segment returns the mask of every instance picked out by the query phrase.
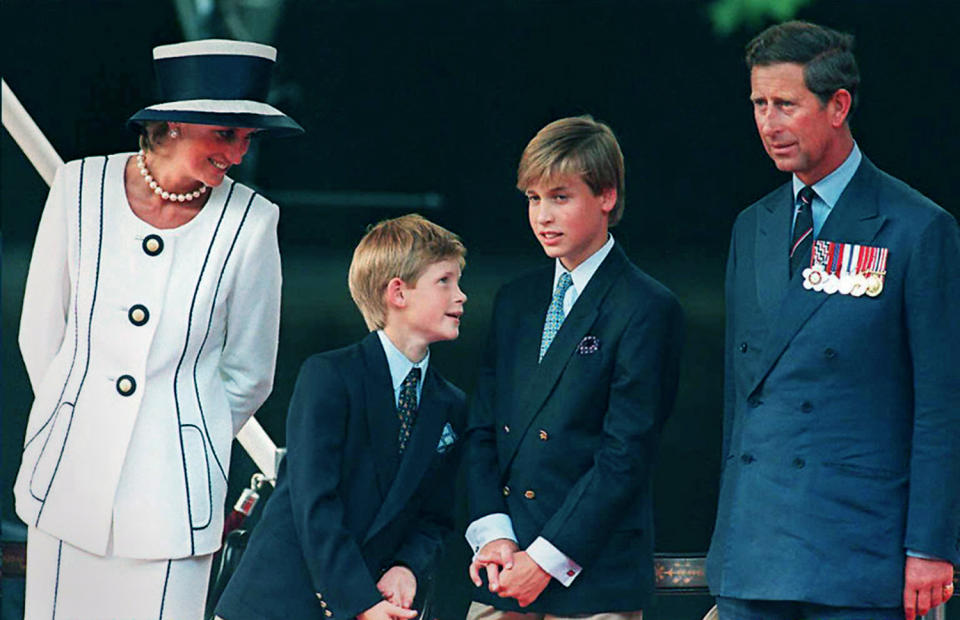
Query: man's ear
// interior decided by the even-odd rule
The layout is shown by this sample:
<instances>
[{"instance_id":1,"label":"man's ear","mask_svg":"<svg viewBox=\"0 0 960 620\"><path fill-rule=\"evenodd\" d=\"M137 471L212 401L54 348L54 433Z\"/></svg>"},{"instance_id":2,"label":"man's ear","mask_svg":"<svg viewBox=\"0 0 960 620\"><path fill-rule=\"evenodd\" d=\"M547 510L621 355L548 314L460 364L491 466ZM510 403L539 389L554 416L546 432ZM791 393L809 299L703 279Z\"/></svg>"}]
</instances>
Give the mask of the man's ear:
<instances>
[{"instance_id":1,"label":"man's ear","mask_svg":"<svg viewBox=\"0 0 960 620\"><path fill-rule=\"evenodd\" d=\"M386 305L398 308L404 308L406 304L406 296L405 298L406 285L404 281L398 277L393 277L387 284L385 293Z\"/></svg>"},{"instance_id":2,"label":"man's ear","mask_svg":"<svg viewBox=\"0 0 960 620\"><path fill-rule=\"evenodd\" d=\"M852 95L848 90L840 88L834 93L828 103L830 107L830 117L831 125L836 128L840 128L846 121L852 108Z\"/></svg>"}]
</instances>

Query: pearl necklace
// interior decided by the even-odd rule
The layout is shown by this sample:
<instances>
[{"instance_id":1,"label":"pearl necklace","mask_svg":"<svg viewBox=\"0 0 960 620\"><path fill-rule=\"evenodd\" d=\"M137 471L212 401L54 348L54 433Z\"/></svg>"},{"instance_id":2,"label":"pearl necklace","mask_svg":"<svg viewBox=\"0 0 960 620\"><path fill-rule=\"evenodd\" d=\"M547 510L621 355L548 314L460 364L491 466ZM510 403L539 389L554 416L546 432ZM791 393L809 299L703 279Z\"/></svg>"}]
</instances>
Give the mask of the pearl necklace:
<instances>
[{"instance_id":1,"label":"pearl necklace","mask_svg":"<svg viewBox=\"0 0 960 620\"><path fill-rule=\"evenodd\" d=\"M162 188L152 176L146 166L144 159L145 154L142 148L137 154L137 166L141 175L154 193L161 196L164 200L168 200L172 202L180 202L191 201L205 193L207 189L207 185L201 184L200 188L191 192L181 194L168 192Z\"/></svg>"}]
</instances>

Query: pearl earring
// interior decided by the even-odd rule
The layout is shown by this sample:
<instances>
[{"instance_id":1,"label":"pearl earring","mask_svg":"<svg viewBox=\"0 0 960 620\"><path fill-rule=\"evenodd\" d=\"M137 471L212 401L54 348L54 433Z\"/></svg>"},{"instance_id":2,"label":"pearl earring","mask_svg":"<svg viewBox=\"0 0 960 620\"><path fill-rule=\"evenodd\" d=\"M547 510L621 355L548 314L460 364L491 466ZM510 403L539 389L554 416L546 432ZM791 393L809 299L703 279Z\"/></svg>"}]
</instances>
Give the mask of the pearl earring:
<instances>
[{"instance_id":1,"label":"pearl earring","mask_svg":"<svg viewBox=\"0 0 960 620\"><path fill-rule=\"evenodd\" d=\"M173 139L175 139L179 137L179 132L175 129L171 129L169 132L169 137Z\"/></svg>"}]
</instances>

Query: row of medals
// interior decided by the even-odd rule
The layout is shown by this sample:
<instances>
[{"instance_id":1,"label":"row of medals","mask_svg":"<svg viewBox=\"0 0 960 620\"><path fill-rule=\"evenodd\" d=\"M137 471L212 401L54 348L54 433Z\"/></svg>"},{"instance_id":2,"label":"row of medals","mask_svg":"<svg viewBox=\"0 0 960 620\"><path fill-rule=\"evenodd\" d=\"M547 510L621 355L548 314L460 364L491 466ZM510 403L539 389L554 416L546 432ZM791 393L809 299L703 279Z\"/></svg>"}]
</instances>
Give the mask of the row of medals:
<instances>
[{"instance_id":1,"label":"row of medals","mask_svg":"<svg viewBox=\"0 0 960 620\"><path fill-rule=\"evenodd\" d=\"M844 273L839 276L831 273L827 273L822 265L814 265L803 270L802 274L804 279L803 283L804 289L831 294L837 293L859 297L865 294L870 297L877 297L883 290L883 272Z\"/></svg>"}]
</instances>

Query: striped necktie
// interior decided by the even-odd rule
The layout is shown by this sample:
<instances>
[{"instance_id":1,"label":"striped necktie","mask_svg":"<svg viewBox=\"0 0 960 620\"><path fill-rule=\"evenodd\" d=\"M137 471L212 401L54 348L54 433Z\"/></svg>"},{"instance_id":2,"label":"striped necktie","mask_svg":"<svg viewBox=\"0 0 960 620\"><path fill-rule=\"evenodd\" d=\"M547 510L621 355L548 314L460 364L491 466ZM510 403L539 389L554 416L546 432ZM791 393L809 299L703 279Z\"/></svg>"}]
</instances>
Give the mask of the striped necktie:
<instances>
[{"instance_id":1,"label":"striped necktie","mask_svg":"<svg viewBox=\"0 0 960 620\"><path fill-rule=\"evenodd\" d=\"M789 258L790 262L790 278L809 265L813 242L813 227L812 208L813 200L816 195L812 188L805 186L799 193Z\"/></svg>"},{"instance_id":2,"label":"striped necktie","mask_svg":"<svg viewBox=\"0 0 960 620\"><path fill-rule=\"evenodd\" d=\"M542 361L543 358L563 322L565 316L563 308L563 303L566 292L572 285L572 279L569 273L564 270L559 279L553 297L547 311L543 329L538 361Z\"/></svg>"}]
</instances>

